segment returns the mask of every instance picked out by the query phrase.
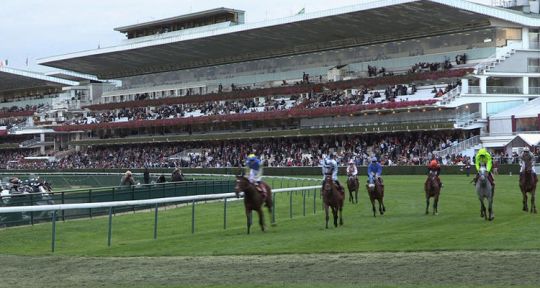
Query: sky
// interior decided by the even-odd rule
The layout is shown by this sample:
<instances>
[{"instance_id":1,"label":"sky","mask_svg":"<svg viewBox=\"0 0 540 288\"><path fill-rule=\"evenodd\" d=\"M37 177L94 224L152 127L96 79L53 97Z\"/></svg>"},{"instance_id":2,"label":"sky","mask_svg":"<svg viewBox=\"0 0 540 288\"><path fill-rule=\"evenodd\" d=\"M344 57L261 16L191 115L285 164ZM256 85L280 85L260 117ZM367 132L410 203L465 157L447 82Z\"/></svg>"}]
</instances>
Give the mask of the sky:
<instances>
[{"instance_id":1,"label":"sky","mask_svg":"<svg viewBox=\"0 0 540 288\"><path fill-rule=\"evenodd\" d=\"M88 50L115 45L126 37L122 34L113 30L113 28L220 7L234 8L246 11L246 22L250 23L291 16L297 13L304 8L308 13L367 2L374 0L336 0L332 1L324 0L273 0L269 1L253 0L224 0L220 1L202 0L48 0L0 0L0 9L2 16L0 20L0 61L8 60L9 67L31 70L41 70L45 69L36 66L36 60L40 58ZM471 0L478 3L490 4L492 0ZM26 63L28 58L28 68Z\"/></svg>"}]
</instances>

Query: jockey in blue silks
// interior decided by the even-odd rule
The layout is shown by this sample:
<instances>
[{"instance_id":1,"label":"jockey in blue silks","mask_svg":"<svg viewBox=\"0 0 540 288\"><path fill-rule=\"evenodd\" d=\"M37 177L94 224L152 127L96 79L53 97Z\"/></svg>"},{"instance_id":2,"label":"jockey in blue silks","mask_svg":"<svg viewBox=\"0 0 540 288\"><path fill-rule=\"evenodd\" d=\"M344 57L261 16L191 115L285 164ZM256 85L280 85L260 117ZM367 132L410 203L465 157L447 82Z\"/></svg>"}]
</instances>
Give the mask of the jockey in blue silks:
<instances>
[{"instance_id":1,"label":"jockey in blue silks","mask_svg":"<svg viewBox=\"0 0 540 288\"><path fill-rule=\"evenodd\" d=\"M378 161L376 157L372 157L371 162L368 166L367 170L368 176L368 183L369 183L375 180L379 180L382 185L382 179L380 178L382 174L382 166ZM376 179L372 179L375 175Z\"/></svg>"},{"instance_id":2,"label":"jockey in blue silks","mask_svg":"<svg viewBox=\"0 0 540 288\"><path fill-rule=\"evenodd\" d=\"M253 184L254 184L258 185L262 178L262 165L261 160L256 157L255 154L250 154L247 159L246 161L246 165L249 169L249 175L248 180Z\"/></svg>"}]
</instances>

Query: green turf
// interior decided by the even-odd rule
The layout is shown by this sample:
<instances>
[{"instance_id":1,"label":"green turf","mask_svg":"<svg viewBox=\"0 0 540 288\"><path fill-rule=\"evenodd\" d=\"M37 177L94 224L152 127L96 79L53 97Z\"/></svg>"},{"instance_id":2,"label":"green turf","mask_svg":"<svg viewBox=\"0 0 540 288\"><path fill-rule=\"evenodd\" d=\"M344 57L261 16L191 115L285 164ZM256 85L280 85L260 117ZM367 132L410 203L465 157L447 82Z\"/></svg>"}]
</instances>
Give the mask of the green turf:
<instances>
[{"instance_id":1,"label":"green turf","mask_svg":"<svg viewBox=\"0 0 540 288\"><path fill-rule=\"evenodd\" d=\"M496 178L495 220L489 223L479 217L479 204L469 177L461 176L443 176L444 187L441 196L438 216L424 215L425 203L423 189L424 176L389 176L385 178L386 189L385 202L387 209L386 215L373 217L365 188L360 191L360 203L354 205L346 202L344 210L345 226L337 228L324 229L324 214L321 209L321 200L317 197L317 213L313 215L313 190L306 200L306 217L303 216L302 193L293 193L293 219L289 215L289 193L277 194L276 227L269 227L268 233L262 233L255 220L251 235L246 236L245 219L242 202L230 202L228 208L228 228L223 230L223 203L196 204L196 232L191 234L191 206L159 211L158 239L153 241L153 211L113 216L113 232L112 247L107 248L107 218L73 221L57 224L57 243L55 255L106 256L168 256L276 254L393 251L514 250L540 250L538 216L521 211L521 194L518 189L516 176L501 175ZM51 223L46 223L30 227L19 227L0 230L0 254L27 255L50 255ZM266 212L267 224L270 217Z\"/></svg>"}]
</instances>

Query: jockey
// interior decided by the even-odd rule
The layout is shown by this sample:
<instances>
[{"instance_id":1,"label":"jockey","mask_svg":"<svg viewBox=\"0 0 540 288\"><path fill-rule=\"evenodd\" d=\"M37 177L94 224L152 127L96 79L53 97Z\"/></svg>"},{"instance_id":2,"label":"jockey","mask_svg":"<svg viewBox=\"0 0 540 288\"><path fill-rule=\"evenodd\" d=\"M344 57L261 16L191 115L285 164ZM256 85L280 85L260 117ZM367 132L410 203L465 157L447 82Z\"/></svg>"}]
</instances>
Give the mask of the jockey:
<instances>
[{"instance_id":1,"label":"jockey","mask_svg":"<svg viewBox=\"0 0 540 288\"><path fill-rule=\"evenodd\" d=\"M376 157L372 157L371 162L368 167L367 171L368 175L368 183L372 181L373 175L371 174L375 173L375 176L380 182L382 185L382 179L380 178L382 173L382 166L378 161Z\"/></svg>"},{"instance_id":2,"label":"jockey","mask_svg":"<svg viewBox=\"0 0 540 288\"><path fill-rule=\"evenodd\" d=\"M476 170L479 171L481 166L485 166L488 173L488 180L491 182L492 186L492 192L494 195L494 191L495 185L493 176L491 172L493 164L491 155L490 154L485 148L481 148L478 152L475 157L475 162ZM475 185L479 177L478 173L474 181Z\"/></svg>"},{"instance_id":3,"label":"jockey","mask_svg":"<svg viewBox=\"0 0 540 288\"><path fill-rule=\"evenodd\" d=\"M246 161L246 165L249 169L249 175L248 180L253 184L257 185L261 182L262 174L262 165L260 159L259 159L254 155L256 154L249 154L248 157Z\"/></svg>"},{"instance_id":4,"label":"jockey","mask_svg":"<svg viewBox=\"0 0 540 288\"><path fill-rule=\"evenodd\" d=\"M349 162L349 166L347 168L347 175L350 176L356 177L358 173L358 171L353 159L352 158Z\"/></svg>"},{"instance_id":5,"label":"jockey","mask_svg":"<svg viewBox=\"0 0 540 288\"><path fill-rule=\"evenodd\" d=\"M338 180L338 165L336 160L335 159L335 155L334 153L330 153L327 158L324 159L321 164L322 164L322 172L324 177L323 180L323 186L324 184L324 178L328 175L332 175L332 179L336 184L337 185L339 190L343 189L342 188L342 187Z\"/></svg>"},{"instance_id":6,"label":"jockey","mask_svg":"<svg viewBox=\"0 0 540 288\"><path fill-rule=\"evenodd\" d=\"M246 163L247 168L249 168L249 175L248 179L250 183L254 184L256 188L261 194L264 200L265 199L266 199L267 194L267 190L265 186L266 185L261 185L262 179L262 163L260 159L258 159L254 153L250 154L249 153Z\"/></svg>"},{"instance_id":7,"label":"jockey","mask_svg":"<svg viewBox=\"0 0 540 288\"><path fill-rule=\"evenodd\" d=\"M442 188L442 183L439 177L440 173L440 165L438 161L434 158L433 158L428 165L428 173L432 171L435 173L436 173L437 179L440 187Z\"/></svg>"},{"instance_id":8,"label":"jockey","mask_svg":"<svg viewBox=\"0 0 540 288\"><path fill-rule=\"evenodd\" d=\"M520 175L522 175L526 170L527 169L531 171L534 176L535 179L537 179L537 175L535 169L535 158L533 154L529 149L528 147L525 147L520 157L521 166L520 171Z\"/></svg>"}]
</instances>

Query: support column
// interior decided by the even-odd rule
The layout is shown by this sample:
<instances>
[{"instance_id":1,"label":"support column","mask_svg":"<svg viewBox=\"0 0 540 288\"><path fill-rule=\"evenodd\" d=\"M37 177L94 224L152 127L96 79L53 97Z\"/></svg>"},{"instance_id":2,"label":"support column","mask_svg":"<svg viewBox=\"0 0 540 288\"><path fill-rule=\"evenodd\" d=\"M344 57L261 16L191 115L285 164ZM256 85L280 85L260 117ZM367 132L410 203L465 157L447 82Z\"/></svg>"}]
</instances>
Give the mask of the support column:
<instances>
[{"instance_id":1,"label":"support column","mask_svg":"<svg viewBox=\"0 0 540 288\"><path fill-rule=\"evenodd\" d=\"M46 134L42 133L40 135L40 153L41 155L45 155L45 144L44 146L45 139L45 135Z\"/></svg>"},{"instance_id":2,"label":"support column","mask_svg":"<svg viewBox=\"0 0 540 288\"><path fill-rule=\"evenodd\" d=\"M483 101L485 102L481 102L481 119L487 119L487 102Z\"/></svg>"},{"instance_id":3,"label":"support column","mask_svg":"<svg viewBox=\"0 0 540 288\"><path fill-rule=\"evenodd\" d=\"M77 132L75 136L75 140L77 141L81 139L81 133ZM78 145L75 146L75 151L78 152L80 152L80 146Z\"/></svg>"},{"instance_id":4,"label":"support column","mask_svg":"<svg viewBox=\"0 0 540 288\"><path fill-rule=\"evenodd\" d=\"M468 94L469 92L469 83L468 79L464 79L466 78L462 79L461 80L461 84L462 82L461 89L461 94Z\"/></svg>"},{"instance_id":5,"label":"support column","mask_svg":"<svg viewBox=\"0 0 540 288\"><path fill-rule=\"evenodd\" d=\"M517 122L515 116L516 115L512 115L511 117L512 133L516 132Z\"/></svg>"},{"instance_id":6,"label":"support column","mask_svg":"<svg viewBox=\"0 0 540 288\"><path fill-rule=\"evenodd\" d=\"M529 28L527 27L522 27L522 41L523 49L528 49L530 48L529 39Z\"/></svg>"},{"instance_id":7,"label":"support column","mask_svg":"<svg viewBox=\"0 0 540 288\"><path fill-rule=\"evenodd\" d=\"M522 79L522 86L523 94L525 95L529 95L529 78L528 76L524 76Z\"/></svg>"},{"instance_id":8,"label":"support column","mask_svg":"<svg viewBox=\"0 0 540 288\"><path fill-rule=\"evenodd\" d=\"M487 92L487 77L489 76L479 76L479 80L480 92L482 94L486 94Z\"/></svg>"},{"instance_id":9,"label":"support column","mask_svg":"<svg viewBox=\"0 0 540 288\"><path fill-rule=\"evenodd\" d=\"M538 114L537 119L537 131L540 131L540 114Z\"/></svg>"}]
</instances>

